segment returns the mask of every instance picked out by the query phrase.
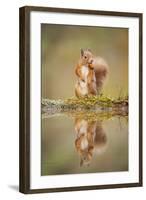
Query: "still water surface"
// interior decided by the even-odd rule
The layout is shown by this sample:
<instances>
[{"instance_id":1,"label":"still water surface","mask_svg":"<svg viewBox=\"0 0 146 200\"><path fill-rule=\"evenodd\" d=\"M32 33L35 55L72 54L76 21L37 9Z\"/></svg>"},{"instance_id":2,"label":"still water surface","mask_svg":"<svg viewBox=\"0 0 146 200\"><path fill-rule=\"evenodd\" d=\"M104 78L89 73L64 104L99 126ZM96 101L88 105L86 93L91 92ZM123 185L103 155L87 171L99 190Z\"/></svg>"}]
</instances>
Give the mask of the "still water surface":
<instances>
[{"instance_id":1,"label":"still water surface","mask_svg":"<svg viewBox=\"0 0 146 200\"><path fill-rule=\"evenodd\" d=\"M102 120L98 118L90 118L92 119L77 116L71 117L67 115L53 115L42 119L41 151L41 175L50 175L69 174L90 173L105 172L109 172L128 171L128 117L118 116L114 116L106 119L106 117Z\"/></svg>"}]
</instances>

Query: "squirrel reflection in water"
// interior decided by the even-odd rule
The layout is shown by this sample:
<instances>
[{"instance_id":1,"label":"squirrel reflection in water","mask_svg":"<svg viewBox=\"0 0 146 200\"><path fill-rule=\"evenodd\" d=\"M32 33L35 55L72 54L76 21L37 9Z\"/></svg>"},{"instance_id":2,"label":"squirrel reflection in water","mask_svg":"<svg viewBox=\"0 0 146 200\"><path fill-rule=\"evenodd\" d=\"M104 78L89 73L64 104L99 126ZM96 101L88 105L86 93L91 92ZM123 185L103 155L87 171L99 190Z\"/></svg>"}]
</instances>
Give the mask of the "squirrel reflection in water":
<instances>
[{"instance_id":1,"label":"squirrel reflection in water","mask_svg":"<svg viewBox=\"0 0 146 200\"><path fill-rule=\"evenodd\" d=\"M106 148L107 143L107 139L106 134L102 126L102 122L100 121L91 121L79 118L76 118L75 121L75 130L76 134L75 145L76 149L80 156L80 166L90 165L93 155L99 154L104 152Z\"/></svg>"}]
</instances>

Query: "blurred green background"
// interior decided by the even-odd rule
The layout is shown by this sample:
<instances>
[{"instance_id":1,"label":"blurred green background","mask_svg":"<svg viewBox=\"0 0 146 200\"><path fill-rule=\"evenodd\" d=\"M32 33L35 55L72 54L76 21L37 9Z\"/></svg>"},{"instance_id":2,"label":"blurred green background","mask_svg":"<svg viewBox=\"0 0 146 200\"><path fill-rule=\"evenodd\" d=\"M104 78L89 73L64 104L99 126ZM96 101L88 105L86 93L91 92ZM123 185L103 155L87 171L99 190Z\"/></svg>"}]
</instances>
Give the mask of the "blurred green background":
<instances>
[{"instance_id":1,"label":"blurred green background","mask_svg":"<svg viewBox=\"0 0 146 200\"><path fill-rule=\"evenodd\" d=\"M74 88L76 80L75 71L75 67L78 61L80 54L80 48L90 48L95 55L103 57L108 63L110 68L110 72L108 81L104 88L103 94L113 97L119 97L119 95L128 95L128 29L122 28L113 28L95 27L81 26L61 25L41 24L41 45L42 79L42 97L52 99L60 99L68 98L74 95Z\"/></svg>"}]
</instances>

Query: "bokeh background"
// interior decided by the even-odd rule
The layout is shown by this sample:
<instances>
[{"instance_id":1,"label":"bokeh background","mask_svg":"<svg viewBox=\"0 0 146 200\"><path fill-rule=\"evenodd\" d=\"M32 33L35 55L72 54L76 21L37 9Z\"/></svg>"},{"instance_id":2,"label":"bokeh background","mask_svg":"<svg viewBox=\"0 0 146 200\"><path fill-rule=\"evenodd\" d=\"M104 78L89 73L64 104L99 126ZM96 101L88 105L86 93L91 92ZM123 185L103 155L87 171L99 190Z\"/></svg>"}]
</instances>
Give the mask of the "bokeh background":
<instances>
[{"instance_id":1,"label":"bokeh background","mask_svg":"<svg viewBox=\"0 0 146 200\"><path fill-rule=\"evenodd\" d=\"M42 97L52 99L63 99L68 98L74 95L74 88L76 80L75 67L78 61L80 54L80 48L90 48L95 55L103 57L108 63L110 68L110 72L108 81L105 86L103 92L104 94L115 98L121 95L123 96L128 95L128 29L124 28L96 27L81 26L61 25L41 24L41 46L42 78Z\"/></svg>"}]
</instances>

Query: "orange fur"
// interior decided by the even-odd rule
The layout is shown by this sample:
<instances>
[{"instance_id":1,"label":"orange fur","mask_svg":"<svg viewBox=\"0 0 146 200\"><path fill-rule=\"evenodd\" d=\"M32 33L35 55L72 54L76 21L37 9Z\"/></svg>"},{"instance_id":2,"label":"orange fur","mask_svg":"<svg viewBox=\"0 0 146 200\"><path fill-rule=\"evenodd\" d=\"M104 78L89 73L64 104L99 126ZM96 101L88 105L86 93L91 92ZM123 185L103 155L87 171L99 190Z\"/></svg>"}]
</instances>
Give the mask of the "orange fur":
<instances>
[{"instance_id":1,"label":"orange fur","mask_svg":"<svg viewBox=\"0 0 146 200\"><path fill-rule=\"evenodd\" d=\"M77 65L75 69L75 72L78 77L82 80L84 81L83 78L82 71L81 73L81 68L82 66L78 64Z\"/></svg>"},{"instance_id":2,"label":"orange fur","mask_svg":"<svg viewBox=\"0 0 146 200\"><path fill-rule=\"evenodd\" d=\"M81 55L77 65L75 69L75 72L78 78L78 80L75 89L75 93L77 97L83 97L87 95L95 95L100 94L108 74L108 66L104 59L100 57L96 57L92 54L91 50L87 49L88 50L81 50ZM85 77L82 71L84 67L88 68L88 73Z\"/></svg>"},{"instance_id":3,"label":"orange fur","mask_svg":"<svg viewBox=\"0 0 146 200\"><path fill-rule=\"evenodd\" d=\"M88 95L96 95L97 93L96 80L95 73L93 69L89 68L89 71L87 79L88 87Z\"/></svg>"}]
</instances>

